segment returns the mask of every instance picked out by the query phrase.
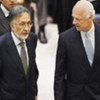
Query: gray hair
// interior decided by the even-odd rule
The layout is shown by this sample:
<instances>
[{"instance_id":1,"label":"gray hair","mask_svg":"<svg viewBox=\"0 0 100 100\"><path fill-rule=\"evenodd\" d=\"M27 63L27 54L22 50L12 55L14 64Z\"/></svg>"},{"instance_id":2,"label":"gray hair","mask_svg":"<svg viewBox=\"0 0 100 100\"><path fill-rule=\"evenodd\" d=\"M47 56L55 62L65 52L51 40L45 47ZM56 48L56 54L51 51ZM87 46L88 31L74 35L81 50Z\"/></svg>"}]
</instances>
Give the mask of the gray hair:
<instances>
[{"instance_id":1,"label":"gray hair","mask_svg":"<svg viewBox=\"0 0 100 100\"><path fill-rule=\"evenodd\" d=\"M15 20L15 17L20 15L25 12L27 12L30 16L30 11L28 9L21 5L18 5L14 7L10 10L9 19L10 23L14 18Z\"/></svg>"},{"instance_id":2,"label":"gray hair","mask_svg":"<svg viewBox=\"0 0 100 100\"><path fill-rule=\"evenodd\" d=\"M86 18L90 18L88 17L93 16L94 18L95 12L94 8L92 4L93 3L88 2L90 1L85 0L81 0L79 1L74 5L77 6L81 7L84 12L83 14L85 17Z\"/></svg>"}]
</instances>

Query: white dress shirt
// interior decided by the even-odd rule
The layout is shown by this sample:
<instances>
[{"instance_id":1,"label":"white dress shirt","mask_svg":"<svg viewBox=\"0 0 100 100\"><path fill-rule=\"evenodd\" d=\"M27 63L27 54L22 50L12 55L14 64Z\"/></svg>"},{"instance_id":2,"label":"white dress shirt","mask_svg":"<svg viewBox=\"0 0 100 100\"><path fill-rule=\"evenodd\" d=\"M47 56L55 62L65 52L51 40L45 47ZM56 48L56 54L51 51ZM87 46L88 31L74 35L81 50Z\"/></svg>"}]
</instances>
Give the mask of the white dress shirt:
<instances>
[{"instance_id":1,"label":"white dress shirt","mask_svg":"<svg viewBox=\"0 0 100 100\"><path fill-rule=\"evenodd\" d=\"M95 52L95 28L93 23L92 22L92 26L88 32L81 32L81 35L84 47L85 47L85 34L87 34L89 39L90 39L93 47L93 51ZM90 63L92 63L91 60Z\"/></svg>"},{"instance_id":2,"label":"white dress shirt","mask_svg":"<svg viewBox=\"0 0 100 100\"><path fill-rule=\"evenodd\" d=\"M4 7L2 3L1 4L1 8L6 18L7 17L9 16L9 11Z\"/></svg>"},{"instance_id":3,"label":"white dress shirt","mask_svg":"<svg viewBox=\"0 0 100 100\"><path fill-rule=\"evenodd\" d=\"M15 33L11 32L12 37L16 47L19 55L20 57L21 46L19 44L22 42L13 34ZM28 52L26 44L26 43L25 39L23 42L24 42L25 52L26 50L27 61L28 66L29 65L29 61Z\"/></svg>"}]
</instances>

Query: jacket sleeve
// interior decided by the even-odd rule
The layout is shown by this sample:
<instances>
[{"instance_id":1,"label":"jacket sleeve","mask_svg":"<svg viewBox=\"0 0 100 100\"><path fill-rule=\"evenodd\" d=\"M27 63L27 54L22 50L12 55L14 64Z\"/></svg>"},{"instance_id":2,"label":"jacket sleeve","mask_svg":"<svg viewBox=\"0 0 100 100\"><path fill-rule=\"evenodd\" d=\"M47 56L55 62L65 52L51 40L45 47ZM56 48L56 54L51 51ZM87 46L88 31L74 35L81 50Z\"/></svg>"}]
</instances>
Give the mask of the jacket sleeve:
<instances>
[{"instance_id":1,"label":"jacket sleeve","mask_svg":"<svg viewBox=\"0 0 100 100\"><path fill-rule=\"evenodd\" d=\"M54 94L55 100L65 100L65 93L66 87L65 89L66 85L65 86L66 82L66 63L67 59L66 55L66 51L63 40L60 36L59 38L58 47L57 51L56 60L56 66L55 70L54 85Z\"/></svg>"},{"instance_id":2,"label":"jacket sleeve","mask_svg":"<svg viewBox=\"0 0 100 100\"><path fill-rule=\"evenodd\" d=\"M39 73L38 70L36 62L36 58L35 61L35 78L34 91L36 97L38 94L38 89L37 82ZM37 41L37 37L35 33L34 35L33 38L34 36L34 41L33 42L35 46L35 59L36 57L36 53Z\"/></svg>"}]
</instances>

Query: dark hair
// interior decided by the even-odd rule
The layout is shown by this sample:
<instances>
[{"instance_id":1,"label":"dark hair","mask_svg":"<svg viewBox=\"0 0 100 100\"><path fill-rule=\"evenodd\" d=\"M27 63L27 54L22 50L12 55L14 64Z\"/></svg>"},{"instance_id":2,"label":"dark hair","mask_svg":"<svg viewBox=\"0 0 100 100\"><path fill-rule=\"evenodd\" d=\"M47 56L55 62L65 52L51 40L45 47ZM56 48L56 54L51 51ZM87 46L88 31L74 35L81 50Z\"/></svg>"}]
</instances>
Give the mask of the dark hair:
<instances>
[{"instance_id":1,"label":"dark hair","mask_svg":"<svg viewBox=\"0 0 100 100\"><path fill-rule=\"evenodd\" d=\"M10 10L9 19L10 23L16 16L23 14L21 13L27 12L30 16L30 11L28 9L21 5L18 5L14 7Z\"/></svg>"}]
</instances>

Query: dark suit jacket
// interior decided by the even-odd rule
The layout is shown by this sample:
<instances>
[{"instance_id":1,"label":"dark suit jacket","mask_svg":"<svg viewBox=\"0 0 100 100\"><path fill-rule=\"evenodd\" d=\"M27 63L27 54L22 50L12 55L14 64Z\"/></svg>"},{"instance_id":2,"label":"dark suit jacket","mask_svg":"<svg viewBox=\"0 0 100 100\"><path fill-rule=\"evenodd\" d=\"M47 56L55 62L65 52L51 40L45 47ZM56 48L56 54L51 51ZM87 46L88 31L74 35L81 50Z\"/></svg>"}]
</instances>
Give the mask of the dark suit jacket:
<instances>
[{"instance_id":1,"label":"dark suit jacket","mask_svg":"<svg viewBox=\"0 0 100 100\"><path fill-rule=\"evenodd\" d=\"M81 33L77 31L75 27L72 28L67 31L66 31L60 35L59 40L58 48L57 53L56 68L55 73L54 90L55 96L55 100L100 100L100 26L96 24L95 25L95 49L94 60L92 66L90 66L85 50L83 44L80 34Z\"/></svg>"},{"instance_id":2,"label":"dark suit jacket","mask_svg":"<svg viewBox=\"0 0 100 100\"><path fill-rule=\"evenodd\" d=\"M34 96L38 95L37 94L37 86L36 82L38 77L38 72L37 67L35 61L35 51L37 40L36 36L30 33L30 34L27 40L26 41L27 46L28 50L29 60L29 67L27 75L25 75L25 74L22 63L17 50L15 45L13 41L10 33L9 33L2 35L0 38L0 100L34 100Z\"/></svg>"},{"instance_id":3,"label":"dark suit jacket","mask_svg":"<svg viewBox=\"0 0 100 100\"><path fill-rule=\"evenodd\" d=\"M5 33L10 32L10 27L9 22L5 16L0 6L0 36Z\"/></svg>"}]
</instances>

